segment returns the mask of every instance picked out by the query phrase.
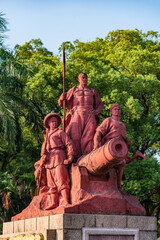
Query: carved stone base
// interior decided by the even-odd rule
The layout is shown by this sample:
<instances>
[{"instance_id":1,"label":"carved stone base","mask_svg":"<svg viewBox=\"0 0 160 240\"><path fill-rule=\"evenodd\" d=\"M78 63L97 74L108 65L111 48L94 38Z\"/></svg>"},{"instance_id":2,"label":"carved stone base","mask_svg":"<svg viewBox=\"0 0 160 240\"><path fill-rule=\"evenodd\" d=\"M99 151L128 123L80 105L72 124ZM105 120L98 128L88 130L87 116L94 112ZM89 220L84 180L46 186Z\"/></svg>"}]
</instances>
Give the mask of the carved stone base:
<instances>
[{"instance_id":1,"label":"carved stone base","mask_svg":"<svg viewBox=\"0 0 160 240\"><path fill-rule=\"evenodd\" d=\"M3 234L0 238L18 235L21 233L42 233L45 239L46 240L95 240L106 240L110 239L127 240L131 239L138 240L157 240L157 234L156 230L157 224L155 217L137 216L104 215L100 214L60 214L54 215L34 218L22 220L17 221L7 222L3 224Z\"/></svg>"},{"instance_id":2,"label":"carved stone base","mask_svg":"<svg viewBox=\"0 0 160 240\"><path fill-rule=\"evenodd\" d=\"M70 197L71 204L64 206L60 206L54 209L50 210L42 210L40 204L43 195L34 197L32 201L27 208L20 213L13 217L12 216L12 221L30 218L60 214L67 213L100 214L109 214L142 216L146 215L146 211L135 196L131 196L127 195L125 191L117 189L117 179L115 169L110 170L109 174L101 177L97 177L90 174L84 167L80 167L76 165L72 164L70 171L71 186Z\"/></svg>"}]
</instances>

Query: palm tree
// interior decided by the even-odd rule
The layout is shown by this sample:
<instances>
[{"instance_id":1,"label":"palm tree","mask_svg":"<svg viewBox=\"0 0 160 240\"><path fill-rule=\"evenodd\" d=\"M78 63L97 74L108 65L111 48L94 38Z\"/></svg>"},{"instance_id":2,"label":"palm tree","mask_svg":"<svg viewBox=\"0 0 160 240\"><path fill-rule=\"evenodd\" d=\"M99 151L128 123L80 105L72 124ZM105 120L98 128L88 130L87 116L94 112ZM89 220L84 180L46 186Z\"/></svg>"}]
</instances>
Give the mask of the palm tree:
<instances>
[{"instance_id":1,"label":"palm tree","mask_svg":"<svg viewBox=\"0 0 160 240\"><path fill-rule=\"evenodd\" d=\"M19 130L18 117L17 112L18 114L18 107L11 96L8 91L8 87L7 85L9 81L10 75L9 69L7 69L7 62L11 55L5 48L3 44L5 37L4 33L7 31L7 22L2 12L0 12L0 152L3 152L6 147L9 152L11 152L15 151L15 147L17 139L17 134Z\"/></svg>"},{"instance_id":2,"label":"palm tree","mask_svg":"<svg viewBox=\"0 0 160 240\"><path fill-rule=\"evenodd\" d=\"M1 11L0 13L0 47L2 45L5 37L4 32L8 31L7 30L7 22L5 18L4 19L4 15Z\"/></svg>"}]
</instances>

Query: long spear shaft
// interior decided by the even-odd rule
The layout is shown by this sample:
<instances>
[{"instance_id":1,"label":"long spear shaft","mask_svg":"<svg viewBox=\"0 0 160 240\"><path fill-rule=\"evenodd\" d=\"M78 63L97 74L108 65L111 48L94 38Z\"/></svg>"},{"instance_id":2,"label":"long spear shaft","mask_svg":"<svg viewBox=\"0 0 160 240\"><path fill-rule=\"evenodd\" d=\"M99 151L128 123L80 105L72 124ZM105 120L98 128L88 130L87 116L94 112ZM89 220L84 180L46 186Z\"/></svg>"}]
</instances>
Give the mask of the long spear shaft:
<instances>
[{"instance_id":1,"label":"long spear shaft","mask_svg":"<svg viewBox=\"0 0 160 240\"><path fill-rule=\"evenodd\" d=\"M63 94L65 94L65 48L63 45ZM63 123L63 129L65 132L65 107L66 103L64 99L63 102L63 120L64 118Z\"/></svg>"}]
</instances>

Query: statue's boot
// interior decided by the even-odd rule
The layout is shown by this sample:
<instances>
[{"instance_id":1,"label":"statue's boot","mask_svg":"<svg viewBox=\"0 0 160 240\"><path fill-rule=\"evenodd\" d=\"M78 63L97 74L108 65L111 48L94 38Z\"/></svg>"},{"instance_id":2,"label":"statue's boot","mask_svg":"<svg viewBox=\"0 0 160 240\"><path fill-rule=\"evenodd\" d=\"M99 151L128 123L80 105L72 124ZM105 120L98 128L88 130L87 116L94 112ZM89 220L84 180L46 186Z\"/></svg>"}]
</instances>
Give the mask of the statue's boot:
<instances>
[{"instance_id":1,"label":"statue's boot","mask_svg":"<svg viewBox=\"0 0 160 240\"><path fill-rule=\"evenodd\" d=\"M69 189L63 189L62 191L61 189L60 203L61 206L65 206L69 204Z\"/></svg>"},{"instance_id":2,"label":"statue's boot","mask_svg":"<svg viewBox=\"0 0 160 240\"><path fill-rule=\"evenodd\" d=\"M54 193L52 193L44 194L40 202L40 208L44 210L48 210L53 209L57 207L58 207L59 203L59 201L58 192Z\"/></svg>"}]
</instances>

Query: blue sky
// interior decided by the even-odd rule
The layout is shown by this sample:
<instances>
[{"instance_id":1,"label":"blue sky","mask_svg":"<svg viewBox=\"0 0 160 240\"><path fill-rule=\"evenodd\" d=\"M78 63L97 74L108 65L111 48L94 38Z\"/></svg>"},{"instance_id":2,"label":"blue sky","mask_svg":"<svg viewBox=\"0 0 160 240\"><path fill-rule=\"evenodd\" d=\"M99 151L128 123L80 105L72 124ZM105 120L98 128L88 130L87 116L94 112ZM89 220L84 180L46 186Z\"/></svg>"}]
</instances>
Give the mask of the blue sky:
<instances>
[{"instance_id":1,"label":"blue sky","mask_svg":"<svg viewBox=\"0 0 160 240\"><path fill-rule=\"evenodd\" d=\"M117 29L138 29L144 32L151 30L160 32L160 0L91 0L67 0L69 1L61 0L8 0L0 0L0 12L3 12L8 22L8 27L9 31L7 33L8 38L5 42L8 47L12 49L17 44L23 45L24 43L33 39L40 38L46 48L56 54L58 53L58 49L63 41L73 41L77 39L84 42L93 41L98 37L104 39L108 32Z\"/></svg>"}]
</instances>

